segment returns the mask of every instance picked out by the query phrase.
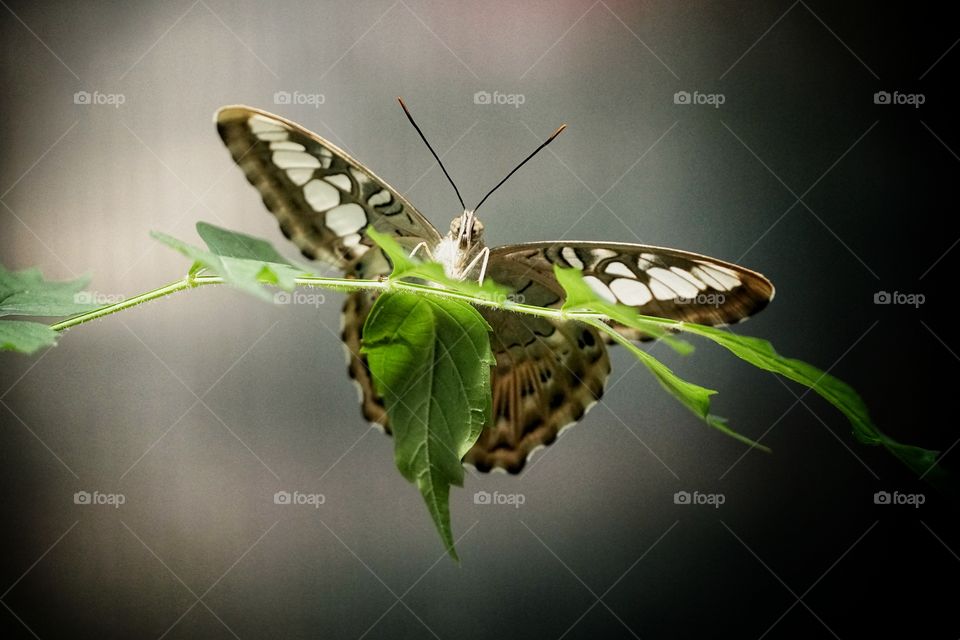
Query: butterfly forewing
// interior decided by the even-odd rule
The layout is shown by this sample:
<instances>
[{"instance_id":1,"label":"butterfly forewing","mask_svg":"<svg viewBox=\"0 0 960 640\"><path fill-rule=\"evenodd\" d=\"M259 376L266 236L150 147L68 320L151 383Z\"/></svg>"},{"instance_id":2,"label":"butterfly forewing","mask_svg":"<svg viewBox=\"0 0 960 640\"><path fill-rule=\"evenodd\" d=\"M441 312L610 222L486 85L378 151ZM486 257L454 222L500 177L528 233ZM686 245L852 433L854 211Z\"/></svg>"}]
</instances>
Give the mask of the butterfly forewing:
<instances>
[{"instance_id":1,"label":"butterfly forewing","mask_svg":"<svg viewBox=\"0 0 960 640\"><path fill-rule=\"evenodd\" d=\"M620 243L570 242L539 242L499 247L491 250L490 263L518 263L546 278L553 278L553 265L582 270L585 280L601 298L636 308L641 314L716 326L739 322L763 309L774 297L774 287L764 276L739 266L697 254L666 248Z\"/></svg>"},{"instance_id":2,"label":"butterfly forewing","mask_svg":"<svg viewBox=\"0 0 960 640\"><path fill-rule=\"evenodd\" d=\"M234 106L221 108L216 115L217 129L237 164L243 169L248 179L259 191L267 207L278 219L282 232L297 245L307 258L319 259L345 270L372 247L372 243L364 233L369 224L379 231L412 241L404 244L426 241L433 246L441 237L433 225L395 190L339 148L315 134L278 116L248 107Z\"/></svg>"}]
</instances>

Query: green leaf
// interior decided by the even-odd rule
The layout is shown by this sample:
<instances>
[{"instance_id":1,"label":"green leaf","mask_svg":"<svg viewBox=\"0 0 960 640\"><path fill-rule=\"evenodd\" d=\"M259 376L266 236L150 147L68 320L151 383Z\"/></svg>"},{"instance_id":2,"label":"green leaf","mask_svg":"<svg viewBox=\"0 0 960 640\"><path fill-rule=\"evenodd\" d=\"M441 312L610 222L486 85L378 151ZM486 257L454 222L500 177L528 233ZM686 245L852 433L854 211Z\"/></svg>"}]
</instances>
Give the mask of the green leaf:
<instances>
[{"instance_id":1,"label":"green leaf","mask_svg":"<svg viewBox=\"0 0 960 640\"><path fill-rule=\"evenodd\" d=\"M92 309L98 306L91 303L91 296L82 291L89 281L89 277L85 276L71 281L50 282L44 280L40 271L35 268L14 272L8 271L0 264L0 317L9 315L58 317L78 314Z\"/></svg>"},{"instance_id":2,"label":"green leaf","mask_svg":"<svg viewBox=\"0 0 960 640\"><path fill-rule=\"evenodd\" d=\"M40 271L35 268L12 272L0 265L0 319L0 350L13 351L30 354L43 347L54 345L59 334L45 324L22 320L6 320L8 316L60 317L75 315L98 307L92 301L92 295L82 290L90 280L86 276L69 281L52 282L44 280Z\"/></svg>"},{"instance_id":3,"label":"green leaf","mask_svg":"<svg viewBox=\"0 0 960 640\"><path fill-rule=\"evenodd\" d=\"M277 286L287 291L294 290L296 277L312 274L289 263L265 240L228 230L200 221L197 225L198 233L208 246L209 251L198 248L165 234L154 231L151 236L181 253L194 261L189 274L194 275L204 269L224 278L226 283L266 301L272 301L274 296L261 285L268 284Z\"/></svg>"},{"instance_id":4,"label":"green leaf","mask_svg":"<svg viewBox=\"0 0 960 640\"><path fill-rule=\"evenodd\" d=\"M55 345L59 334L48 326L37 322L10 320L2 320L0 324L0 350L13 351L30 354L43 347Z\"/></svg>"},{"instance_id":5,"label":"green leaf","mask_svg":"<svg viewBox=\"0 0 960 640\"><path fill-rule=\"evenodd\" d=\"M871 445L882 445L919 475L925 475L935 483L946 481L946 472L935 462L939 452L900 443L882 433L872 421L862 399L852 387L833 376L803 361L781 356L767 340L738 335L713 327L684 323L681 330L707 338L725 348L738 357L761 369L781 375L810 389L839 409L848 419L858 440Z\"/></svg>"},{"instance_id":6,"label":"green leaf","mask_svg":"<svg viewBox=\"0 0 960 640\"><path fill-rule=\"evenodd\" d=\"M768 453L770 449L728 427L726 419L710 413L710 397L718 392L682 379L660 361L601 321L593 321L589 323L612 336L615 340L633 353L652 373L664 389L710 426L739 441Z\"/></svg>"},{"instance_id":7,"label":"green leaf","mask_svg":"<svg viewBox=\"0 0 960 640\"><path fill-rule=\"evenodd\" d=\"M456 559L449 509L449 485L462 486L464 474L461 460L478 438L492 411L490 368L495 361L489 345L489 327L477 310L467 303L404 293L387 293L378 297L362 330L363 347L377 391L383 396L395 442L395 462L403 477L417 485L449 554Z\"/></svg>"}]
</instances>

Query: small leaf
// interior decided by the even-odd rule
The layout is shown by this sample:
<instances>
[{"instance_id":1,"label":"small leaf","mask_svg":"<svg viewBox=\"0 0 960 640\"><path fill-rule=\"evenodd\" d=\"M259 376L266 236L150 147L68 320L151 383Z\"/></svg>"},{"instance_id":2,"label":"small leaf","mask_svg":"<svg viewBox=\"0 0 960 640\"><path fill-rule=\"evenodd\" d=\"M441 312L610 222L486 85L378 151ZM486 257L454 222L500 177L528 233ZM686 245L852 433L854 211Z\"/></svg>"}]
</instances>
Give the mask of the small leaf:
<instances>
[{"instance_id":1,"label":"small leaf","mask_svg":"<svg viewBox=\"0 0 960 640\"><path fill-rule=\"evenodd\" d=\"M490 369L495 361L488 342L490 328L476 309L466 303L404 293L387 293L378 296L363 329L363 346L378 393L383 396L395 442L395 462L402 475L419 489L449 554L456 560L449 509L449 485L463 486L464 472L461 461L489 420L492 408Z\"/></svg>"},{"instance_id":2,"label":"small leaf","mask_svg":"<svg viewBox=\"0 0 960 640\"><path fill-rule=\"evenodd\" d=\"M681 379L669 368L646 351L619 334L614 335L615 330L598 321L589 323L606 332L635 355L647 367L660 383L662 387L710 426L739 441L768 453L770 449L728 427L726 419L710 413L710 397L718 392Z\"/></svg>"},{"instance_id":3,"label":"small leaf","mask_svg":"<svg viewBox=\"0 0 960 640\"><path fill-rule=\"evenodd\" d=\"M44 280L40 271L35 268L14 272L8 271L0 264L0 315L63 317L85 312L98 306L90 302L91 296L82 292L89 281L89 277L84 276L71 281L50 282Z\"/></svg>"},{"instance_id":4,"label":"small leaf","mask_svg":"<svg viewBox=\"0 0 960 640\"><path fill-rule=\"evenodd\" d=\"M290 292L295 286L296 278L310 273L289 263L265 240L224 229L208 223L198 222L197 227L198 233L208 245L209 251L198 248L160 232L151 232L152 237L178 251L194 261L189 273L195 276L201 268L221 277L229 284L266 301L271 301L274 296L261 285L272 284Z\"/></svg>"},{"instance_id":5,"label":"small leaf","mask_svg":"<svg viewBox=\"0 0 960 640\"><path fill-rule=\"evenodd\" d=\"M55 345L59 334L47 325L35 322L14 320L2 320L0 324L0 350L13 351L28 354L33 353L43 347Z\"/></svg>"},{"instance_id":6,"label":"small leaf","mask_svg":"<svg viewBox=\"0 0 960 640\"><path fill-rule=\"evenodd\" d=\"M882 433L872 421L863 400L852 387L833 376L803 361L781 356L768 341L746 336L741 336L712 327L685 323L682 330L710 339L738 357L761 369L779 374L812 390L840 410L848 419L858 440L867 444L882 445L919 475L924 475L935 483L946 481L946 472L935 462L939 452L900 443Z\"/></svg>"}]
</instances>

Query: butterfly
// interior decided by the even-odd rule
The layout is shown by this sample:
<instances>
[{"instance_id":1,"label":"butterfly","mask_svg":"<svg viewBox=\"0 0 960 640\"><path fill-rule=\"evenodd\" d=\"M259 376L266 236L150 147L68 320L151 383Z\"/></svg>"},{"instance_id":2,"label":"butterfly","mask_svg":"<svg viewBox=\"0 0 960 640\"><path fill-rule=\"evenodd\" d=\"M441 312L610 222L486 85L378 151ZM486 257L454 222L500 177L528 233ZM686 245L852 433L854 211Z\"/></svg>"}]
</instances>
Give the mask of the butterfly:
<instances>
[{"instance_id":1,"label":"butterfly","mask_svg":"<svg viewBox=\"0 0 960 640\"><path fill-rule=\"evenodd\" d=\"M391 273L391 264L364 232L371 227L392 237L413 254L421 251L442 264L450 277L490 279L512 289L523 303L546 307L561 307L565 295L554 276L553 265L582 270L584 279L601 298L633 307L641 314L717 326L739 322L763 309L774 297L774 286L763 275L734 264L681 250L614 242L534 242L489 248L483 241L483 226L473 210L464 208L444 235L400 193L340 148L316 134L280 116L246 106L221 107L215 118L218 132L236 162L279 222L280 231L308 258L320 260L355 278L372 278ZM480 312L492 328L491 343L496 362L491 375L493 410L491 419L463 461L480 471L503 470L518 474L534 450L552 443L565 428L574 425L602 396L611 368L605 342L595 328L570 321L558 321L481 307ZM363 416L389 433L389 420L382 397L376 391L365 357L360 351L362 327L377 296L372 292L357 292L347 296L342 315L342 337L347 353L349 373L359 387ZM404 104L409 120L427 142ZM632 339L644 338L624 328ZM537 151L555 138L561 127Z\"/></svg>"}]
</instances>

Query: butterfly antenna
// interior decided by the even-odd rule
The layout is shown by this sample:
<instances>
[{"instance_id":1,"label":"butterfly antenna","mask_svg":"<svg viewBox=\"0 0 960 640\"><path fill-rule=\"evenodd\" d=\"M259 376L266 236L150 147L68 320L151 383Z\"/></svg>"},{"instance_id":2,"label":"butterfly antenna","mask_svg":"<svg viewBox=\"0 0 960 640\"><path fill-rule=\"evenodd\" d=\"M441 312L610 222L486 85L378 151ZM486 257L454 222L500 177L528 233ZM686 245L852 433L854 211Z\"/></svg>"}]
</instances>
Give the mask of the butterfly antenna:
<instances>
[{"instance_id":1,"label":"butterfly antenna","mask_svg":"<svg viewBox=\"0 0 960 640\"><path fill-rule=\"evenodd\" d=\"M438 163L444 174L452 186L458 198L462 208L466 209L463 199L456 185L444 166L440 158L428 141L400 96L397 99L408 119L419 135Z\"/></svg>"},{"instance_id":2,"label":"butterfly antenna","mask_svg":"<svg viewBox=\"0 0 960 640\"><path fill-rule=\"evenodd\" d=\"M518 170L544 148L549 144L565 129L567 125L563 124L544 142L521 162L511 171L495 186L485 195L474 209L474 213L486 201L488 197L510 178Z\"/></svg>"}]
</instances>

